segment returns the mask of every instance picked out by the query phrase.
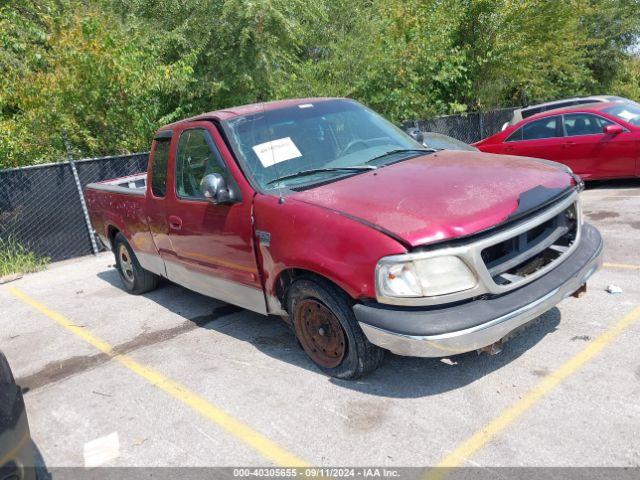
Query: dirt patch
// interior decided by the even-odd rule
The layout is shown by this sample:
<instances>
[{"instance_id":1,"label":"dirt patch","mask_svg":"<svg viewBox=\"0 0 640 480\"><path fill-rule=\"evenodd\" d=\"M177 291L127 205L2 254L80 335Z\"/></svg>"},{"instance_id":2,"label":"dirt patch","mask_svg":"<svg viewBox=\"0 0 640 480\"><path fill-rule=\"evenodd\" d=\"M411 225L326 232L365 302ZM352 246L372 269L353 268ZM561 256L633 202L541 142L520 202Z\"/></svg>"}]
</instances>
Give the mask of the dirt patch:
<instances>
[{"instance_id":1,"label":"dirt patch","mask_svg":"<svg viewBox=\"0 0 640 480\"><path fill-rule=\"evenodd\" d=\"M349 429L361 432L368 431L376 428L383 424L387 415L388 405L386 401L353 401L348 403L346 424Z\"/></svg>"},{"instance_id":2,"label":"dirt patch","mask_svg":"<svg viewBox=\"0 0 640 480\"><path fill-rule=\"evenodd\" d=\"M601 211L589 212L585 212L585 213L589 218L590 220L599 221L597 220L602 220L619 217L620 215L619 213L611 211L607 211L603 210Z\"/></svg>"},{"instance_id":3,"label":"dirt patch","mask_svg":"<svg viewBox=\"0 0 640 480\"><path fill-rule=\"evenodd\" d=\"M542 368L540 369L536 369L531 371L532 374L538 377L544 377L548 376L551 372L548 368Z\"/></svg>"},{"instance_id":4,"label":"dirt patch","mask_svg":"<svg viewBox=\"0 0 640 480\"><path fill-rule=\"evenodd\" d=\"M96 367L109 361L113 356L103 353L99 354L73 357L49 363L37 372L18 379L17 383L26 391L31 391L73 376ZM120 355L130 353L140 348L165 342L201 327L214 320L242 311L240 307L225 305L216 308L209 314L195 317L175 327L154 331L145 331L134 338L113 348L114 355Z\"/></svg>"},{"instance_id":5,"label":"dirt patch","mask_svg":"<svg viewBox=\"0 0 640 480\"><path fill-rule=\"evenodd\" d=\"M636 221L632 222L629 222L628 225L635 229L640 230L640 221Z\"/></svg>"},{"instance_id":6,"label":"dirt patch","mask_svg":"<svg viewBox=\"0 0 640 480\"><path fill-rule=\"evenodd\" d=\"M100 354L85 356L77 356L59 361L51 362L46 365L39 371L25 377L19 378L15 382L26 392L40 388L44 386L70 377L93 368L108 361L110 358L107 354L101 353Z\"/></svg>"}]
</instances>

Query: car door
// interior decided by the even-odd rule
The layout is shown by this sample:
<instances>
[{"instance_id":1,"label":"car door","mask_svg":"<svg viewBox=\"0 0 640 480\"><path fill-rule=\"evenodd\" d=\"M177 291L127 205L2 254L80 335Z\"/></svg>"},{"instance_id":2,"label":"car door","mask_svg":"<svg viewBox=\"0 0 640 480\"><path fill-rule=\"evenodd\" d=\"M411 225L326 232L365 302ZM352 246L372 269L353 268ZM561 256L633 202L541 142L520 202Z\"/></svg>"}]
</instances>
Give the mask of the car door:
<instances>
[{"instance_id":1,"label":"car door","mask_svg":"<svg viewBox=\"0 0 640 480\"><path fill-rule=\"evenodd\" d=\"M226 148L220 135L211 122L195 122L175 128L175 136L178 140L170 172L171 191L166 194L171 198L166 213L169 226L169 236L173 251L165 260L168 278L197 292L255 311L266 313L266 306L254 252L251 209L252 195L245 191L239 202L226 205L212 203L204 197L200 188L200 182L205 175L217 173L223 176L228 184L244 182L244 178L238 178L239 170L232 171L228 162L222 157L221 148Z\"/></svg>"},{"instance_id":2,"label":"car door","mask_svg":"<svg viewBox=\"0 0 640 480\"><path fill-rule=\"evenodd\" d=\"M501 153L538 158L560 161L561 153L561 144L563 134L561 116L550 116L545 118L529 121L512 133L503 143Z\"/></svg>"},{"instance_id":3,"label":"car door","mask_svg":"<svg viewBox=\"0 0 640 480\"><path fill-rule=\"evenodd\" d=\"M566 136L562 145L564 161L573 171L586 179L592 179L634 176L637 153L633 134L626 129L620 134L608 134L604 132L605 126L616 123L599 115L583 112L577 112L563 115L564 128Z\"/></svg>"},{"instance_id":4,"label":"car door","mask_svg":"<svg viewBox=\"0 0 640 480\"><path fill-rule=\"evenodd\" d=\"M145 212L151 240L146 240L146 236L141 236L141 241L134 237L133 242L136 255L142 267L157 274L166 275L165 265L163 259L173 251L169 237L169 226L166 214L167 178L172 138L172 133L169 129L157 134L153 141L148 168L147 188L145 204Z\"/></svg>"}]
</instances>

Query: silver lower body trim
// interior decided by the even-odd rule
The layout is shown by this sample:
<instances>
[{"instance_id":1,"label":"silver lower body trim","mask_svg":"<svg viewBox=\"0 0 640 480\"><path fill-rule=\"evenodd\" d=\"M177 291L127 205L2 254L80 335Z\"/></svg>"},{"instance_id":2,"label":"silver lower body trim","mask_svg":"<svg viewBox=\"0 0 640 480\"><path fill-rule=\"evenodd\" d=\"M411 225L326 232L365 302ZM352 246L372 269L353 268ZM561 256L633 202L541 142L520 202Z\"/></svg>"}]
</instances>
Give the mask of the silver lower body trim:
<instances>
[{"instance_id":1,"label":"silver lower body trim","mask_svg":"<svg viewBox=\"0 0 640 480\"><path fill-rule=\"evenodd\" d=\"M559 287L552 290L536 300L518 309L479 325L467 329L428 336L411 336L388 331L360 322L360 326L370 342L399 355L422 357L443 357L472 351L485 347L501 340L515 330L536 318L553 307L563 299L577 291L602 264L602 249L572 278ZM512 295L518 295L516 290Z\"/></svg>"},{"instance_id":2,"label":"silver lower body trim","mask_svg":"<svg viewBox=\"0 0 640 480\"><path fill-rule=\"evenodd\" d=\"M187 268L177 261L165 260L166 270L168 279L189 289L207 296L262 314L267 314L266 302L263 290L224 279L213 275L209 275Z\"/></svg>"}]
</instances>

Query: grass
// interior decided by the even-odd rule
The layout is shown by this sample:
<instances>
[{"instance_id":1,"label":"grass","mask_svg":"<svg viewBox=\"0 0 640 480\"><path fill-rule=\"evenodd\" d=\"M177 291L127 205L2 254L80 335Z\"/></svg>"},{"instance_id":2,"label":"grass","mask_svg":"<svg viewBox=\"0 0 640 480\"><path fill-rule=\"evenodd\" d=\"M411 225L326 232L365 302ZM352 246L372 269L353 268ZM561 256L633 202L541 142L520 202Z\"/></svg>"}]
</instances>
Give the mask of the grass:
<instances>
[{"instance_id":1,"label":"grass","mask_svg":"<svg viewBox=\"0 0 640 480\"><path fill-rule=\"evenodd\" d=\"M0 278L8 275L20 273L28 273L38 271L44 269L49 262L49 258L39 256L29 250L12 237L4 239L0 238Z\"/></svg>"}]
</instances>

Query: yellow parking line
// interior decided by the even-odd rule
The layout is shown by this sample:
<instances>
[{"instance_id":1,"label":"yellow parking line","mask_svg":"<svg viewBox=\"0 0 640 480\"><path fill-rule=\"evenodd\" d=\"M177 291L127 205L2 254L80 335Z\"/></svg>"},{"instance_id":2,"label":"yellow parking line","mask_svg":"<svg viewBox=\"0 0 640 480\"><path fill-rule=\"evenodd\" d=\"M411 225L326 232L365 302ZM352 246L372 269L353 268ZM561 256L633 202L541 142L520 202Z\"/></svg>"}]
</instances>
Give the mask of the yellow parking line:
<instances>
[{"instance_id":1,"label":"yellow parking line","mask_svg":"<svg viewBox=\"0 0 640 480\"><path fill-rule=\"evenodd\" d=\"M29 434L25 433L14 447L4 457L0 457L0 469L11 461L16 459L15 458L28 443L31 439Z\"/></svg>"},{"instance_id":2,"label":"yellow parking line","mask_svg":"<svg viewBox=\"0 0 640 480\"><path fill-rule=\"evenodd\" d=\"M606 268L614 268L629 269L640 270L640 265L625 264L613 263L605 263L602 265Z\"/></svg>"},{"instance_id":3,"label":"yellow parking line","mask_svg":"<svg viewBox=\"0 0 640 480\"><path fill-rule=\"evenodd\" d=\"M559 368L544 378L531 390L513 405L491 421L458 446L455 450L446 456L436 465L436 469L427 472L427 478L431 480L440 479L448 474L448 468L458 467L466 460L483 447L515 421L538 401L548 394L572 374L592 359L603 349L612 342L626 329L635 323L640 317L640 305L628 313L619 321L591 342L581 351L566 362Z\"/></svg>"},{"instance_id":4,"label":"yellow parking line","mask_svg":"<svg viewBox=\"0 0 640 480\"><path fill-rule=\"evenodd\" d=\"M155 370L139 363L128 356L115 353L112 346L98 337L88 332L86 328L76 326L62 314L52 310L15 287L9 287L8 291L16 297L48 317L89 344L108 355L134 373L141 377L154 386L164 391L246 444L251 447L276 465L290 467L307 467L309 463L297 457L247 425L228 414L218 407L199 396L182 385L174 381Z\"/></svg>"}]
</instances>

